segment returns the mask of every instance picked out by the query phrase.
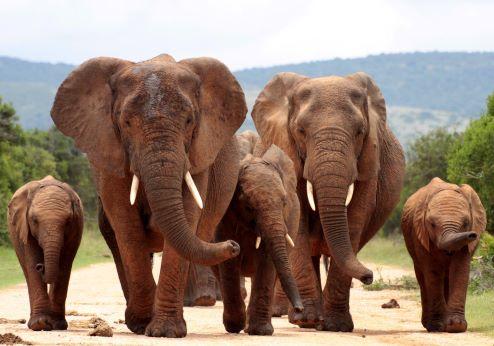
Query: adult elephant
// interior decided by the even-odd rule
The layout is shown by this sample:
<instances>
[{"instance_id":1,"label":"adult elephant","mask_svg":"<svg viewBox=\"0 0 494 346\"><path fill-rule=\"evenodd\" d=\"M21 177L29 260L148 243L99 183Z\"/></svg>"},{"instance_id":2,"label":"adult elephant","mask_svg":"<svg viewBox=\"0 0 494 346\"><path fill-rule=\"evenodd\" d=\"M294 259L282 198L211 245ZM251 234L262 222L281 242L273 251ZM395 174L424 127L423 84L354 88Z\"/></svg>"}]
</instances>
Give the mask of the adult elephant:
<instances>
[{"instance_id":1,"label":"adult elephant","mask_svg":"<svg viewBox=\"0 0 494 346\"><path fill-rule=\"evenodd\" d=\"M308 327L319 325L325 330L336 331L353 331L353 322L349 310L349 292L352 277L360 280L365 284L371 284L374 274L358 261L355 254L367 243L383 224L398 201L404 176L404 156L401 146L387 125L385 101L379 89L370 76L364 73L358 73L343 77L310 78L294 73L280 73L271 80L257 98L252 114L257 129L264 143L277 145L287 153L294 163L298 179L298 193L301 204L300 228L291 260L304 304L304 314L295 314L292 309L289 314L291 322ZM319 275L319 258L322 253L331 256L329 275L322 297Z\"/></svg>"},{"instance_id":2,"label":"adult elephant","mask_svg":"<svg viewBox=\"0 0 494 346\"><path fill-rule=\"evenodd\" d=\"M74 138L77 147L86 153L93 170L98 193L102 206L100 217L101 229L113 253L123 290L127 300L125 318L128 328L136 333L151 336L182 337L186 335L186 326L183 317L183 296L188 265L187 260L206 265L214 265L239 254L239 245L232 241L213 244L206 242L212 238L215 227L224 213L235 190L238 168L238 154L233 135L245 118L246 110L245 98L240 86L227 67L215 59L205 58L188 59L177 62L169 55L161 55L150 60L138 63L115 58L102 57L89 60L77 68L67 77L58 90L51 114L56 125L64 134ZM158 286L153 281L149 253L164 250Z\"/></svg>"}]
</instances>

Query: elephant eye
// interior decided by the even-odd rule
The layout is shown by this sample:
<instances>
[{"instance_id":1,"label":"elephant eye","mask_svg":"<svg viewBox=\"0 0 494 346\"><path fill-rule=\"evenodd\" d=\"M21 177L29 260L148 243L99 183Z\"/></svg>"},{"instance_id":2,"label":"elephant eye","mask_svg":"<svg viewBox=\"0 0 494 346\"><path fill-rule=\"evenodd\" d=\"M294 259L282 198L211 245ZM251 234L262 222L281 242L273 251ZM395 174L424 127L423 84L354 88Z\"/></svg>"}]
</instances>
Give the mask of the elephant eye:
<instances>
[{"instance_id":1,"label":"elephant eye","mask_svg":"<svg viewBox=\"0 0 494 346\"><path fill-rule=\"evenodd\" d=\"M433 222L430 223L430 224L432 228L436 228L436 224Z\"/></svg>"},{"instance_id":2,"label":"elephant eye","mask_svg":"<svg viewBox=\"0 0 494 346\"><path fill-rule=\"evenodd\" d=\"M192 122L192 117L190 116L188 116L186 122L187 125L190 125Z\"/></svg>"},{"instance_id":3,"label":"elephant eye","mask_svg":"<svg viewBox=\"0 0 494 346\"><path fill-rule=\"evenodd\" d=\"M463 228L467 228L469 225L469 221L468 220L464 220L463 224Z\"/></svg>"},{"instance_id":4,"label":"elephant eye","mask_svg":"<svg viewBox=\"0 0 494 346\"><path fill-rule=\"evenodd\" d=\"M297 130L301 135L305 135L305 129L301 127L298 127Z\"/></svg>"}]
</instances>

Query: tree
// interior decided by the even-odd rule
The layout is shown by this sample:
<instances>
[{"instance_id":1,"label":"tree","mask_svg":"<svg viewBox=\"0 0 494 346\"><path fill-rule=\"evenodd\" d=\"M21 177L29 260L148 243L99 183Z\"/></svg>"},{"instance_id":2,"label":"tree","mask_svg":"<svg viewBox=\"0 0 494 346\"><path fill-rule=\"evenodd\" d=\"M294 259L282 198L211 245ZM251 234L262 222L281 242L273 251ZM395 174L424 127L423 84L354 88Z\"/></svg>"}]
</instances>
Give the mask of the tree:
<instances>
[{"instance_id":1,"label":"tree","mask_svg":"<svg viewBox=\"0 0 494 346\"><path fill-rule=\"evenodd\" d=\"M400 198L400 201L383 228L385 235L388 235L392 233L399 232L400 223L403 206L409 196L425 185L429 183L432 178L437 177L446 180L447 176L447 156L452 146L457 140L460 137L458 133L451 133L441 127L417 138L410 146L406 153L407 164L404 185Z\"/></svg>"},{"instance_id":2,"label":"tree","mask_svg":"<svg viewBox=\"0 0 494 346\"><path fill-rule=\"evenodd\" d=\"M452 182L460 184L465 182L473 187L478 194L486 210L488 223L487 230L494 235L494 93L487 98L487 110L480 118L471 122L460 139L454 145L448 158L448 179Z\"/></svg>"}]
</instances>

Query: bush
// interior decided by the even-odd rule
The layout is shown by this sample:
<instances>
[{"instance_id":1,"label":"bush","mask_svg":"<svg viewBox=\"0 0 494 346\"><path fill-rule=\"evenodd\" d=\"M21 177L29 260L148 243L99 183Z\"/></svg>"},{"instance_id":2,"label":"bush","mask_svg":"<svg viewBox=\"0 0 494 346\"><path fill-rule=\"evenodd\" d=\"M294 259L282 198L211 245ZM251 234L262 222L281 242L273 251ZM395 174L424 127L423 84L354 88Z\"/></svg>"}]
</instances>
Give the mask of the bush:
<instances>
[{"instance_id":1,"label":"bush","mask_svg":"<svg viewBox=\"0 0 494 346\"><path fill-rule=\"evenodd\" d=\"M488 233L484 233L480 241L479 246L471 264L470 281L469 289L476 294L480 294L486 291L494 289L494 237Z\"/></svg>"}]
</instances>

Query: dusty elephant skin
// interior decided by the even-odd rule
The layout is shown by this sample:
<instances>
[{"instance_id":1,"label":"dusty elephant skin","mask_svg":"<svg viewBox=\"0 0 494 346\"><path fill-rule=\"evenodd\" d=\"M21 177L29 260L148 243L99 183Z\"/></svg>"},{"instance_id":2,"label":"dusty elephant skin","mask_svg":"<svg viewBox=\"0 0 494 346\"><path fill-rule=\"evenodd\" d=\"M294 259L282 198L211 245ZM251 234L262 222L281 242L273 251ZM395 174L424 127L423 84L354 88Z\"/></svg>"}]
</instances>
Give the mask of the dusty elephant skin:
<instances>
[{"instance_id":1,"label":"dusty elephant skin","mask_svg":"<svg viewBox=\"0 0 494 346\"><path fill-rule=\"evenodd\" d=\"M349 293L352 277L359 279L366 285L373 281L373 273L356 259L355 253L363 247L381 227L399 199L404 173L404 156L401 146L387 125L385 101L379 89L372 79L364 73L358 73L343 77L310 78L293 73L280 73L271 80L257 98L252 115L262 140L266 145L275 144L288 154L294 163L298 181L297 187L301 211L299 232L290 259L303 300L304 313L296 313L291 309L289 316L291 322L304 327L315 327L331 331L352 331L354 327L349 310ZM322 293L318 261L322 253L331 257L328 280ZM275 313L280 314L289 309L281 291L278 286L275 295Z\"/></svg>"},{"instance_id":2,"label":"dusty elephant skin","mask_svg":"<svg viewBox=\"0 0 494 346\"><path fill-rule=\"evenodd\" d=\"M467 328L467 322L465 318L465 303L468 285L471 259L479 241L480 234L486 229L486 217L485 210L476 192L468 184L458 185L446 183L439 178L433 178L429 184L420 189L409 198L404 206L401 225L407 248L414 262L415 273L420 286L422 307L422 325L430 332L442 331L451 332L464 332Z\"/></svg>"},{"instance_id":3,"label":"dusty elephant skin","mask_svg":"<svg viewBox=\"0 0 494 346\"><path fill-rule=\"evenodd\" d=\"M213 265L238 255L240 246L231 240L210 245L214 228L224 213L235 190L238 169L237 148L232 137L243 121L247 110L244 95L237 81L225 65L212 58L187 59L177 62L169 55L160 55L150 60L137 63L115 58L95 58L84 63L71 73L58 89L51 115L58 129L75 140L76 146L87 154L92 167L101 204L99 219L101 231L112 252L127 303L125 318L128 328L135 333L158 337L184 337L187 331L183 315L183 296L188 267L188 260L205 265ZM157 287L151 274L150 253L164 251L160 277Z\"/></svg>"},{"instance_id":4,"label":"dusty elephant skin","mask_svg":"<svg viewBox=\"0 0 494 346\"><path fill-rule=\"evenodd\" d=\"M288 244L296 234L299 221L299 204L296 192L296 179L291 159L273 144L268 150L260 149L264 154L260 157L255 157L249 153L241 162L238 185L231 203L217 230L216 240L233 239L239 243L241 248L240 255L219 265L220 284L224 305L223 322L227 331L231 333L238 333L244 329L249 335L272 335L271 312L276 274L289 298L298 313L303 310L302 302L288 262ZM241 289L241 275L252 278L252 288L246 320L246 311ZM252 136L252 132L238 136L242 153L249 152L245 137Z\"/></svg>"},{"instance_id":5,"label":"dusty elephant skin","mask_svg":"<svg viewBox=\"0 0 494 346\"><path fill-rule=\"evenodd\" d=\"M28 327L33 330L67 330L67 322L65 318L65 305L72 264L81 240L83 228L83 211L80 199L70 186L55 179L50 175L41 180L30 182L17 190L11 200L8 207L8 222L9 234L27 282L31 312ZM51 285L48 292L47 284Z\"/></svg>"}]
</instances>

